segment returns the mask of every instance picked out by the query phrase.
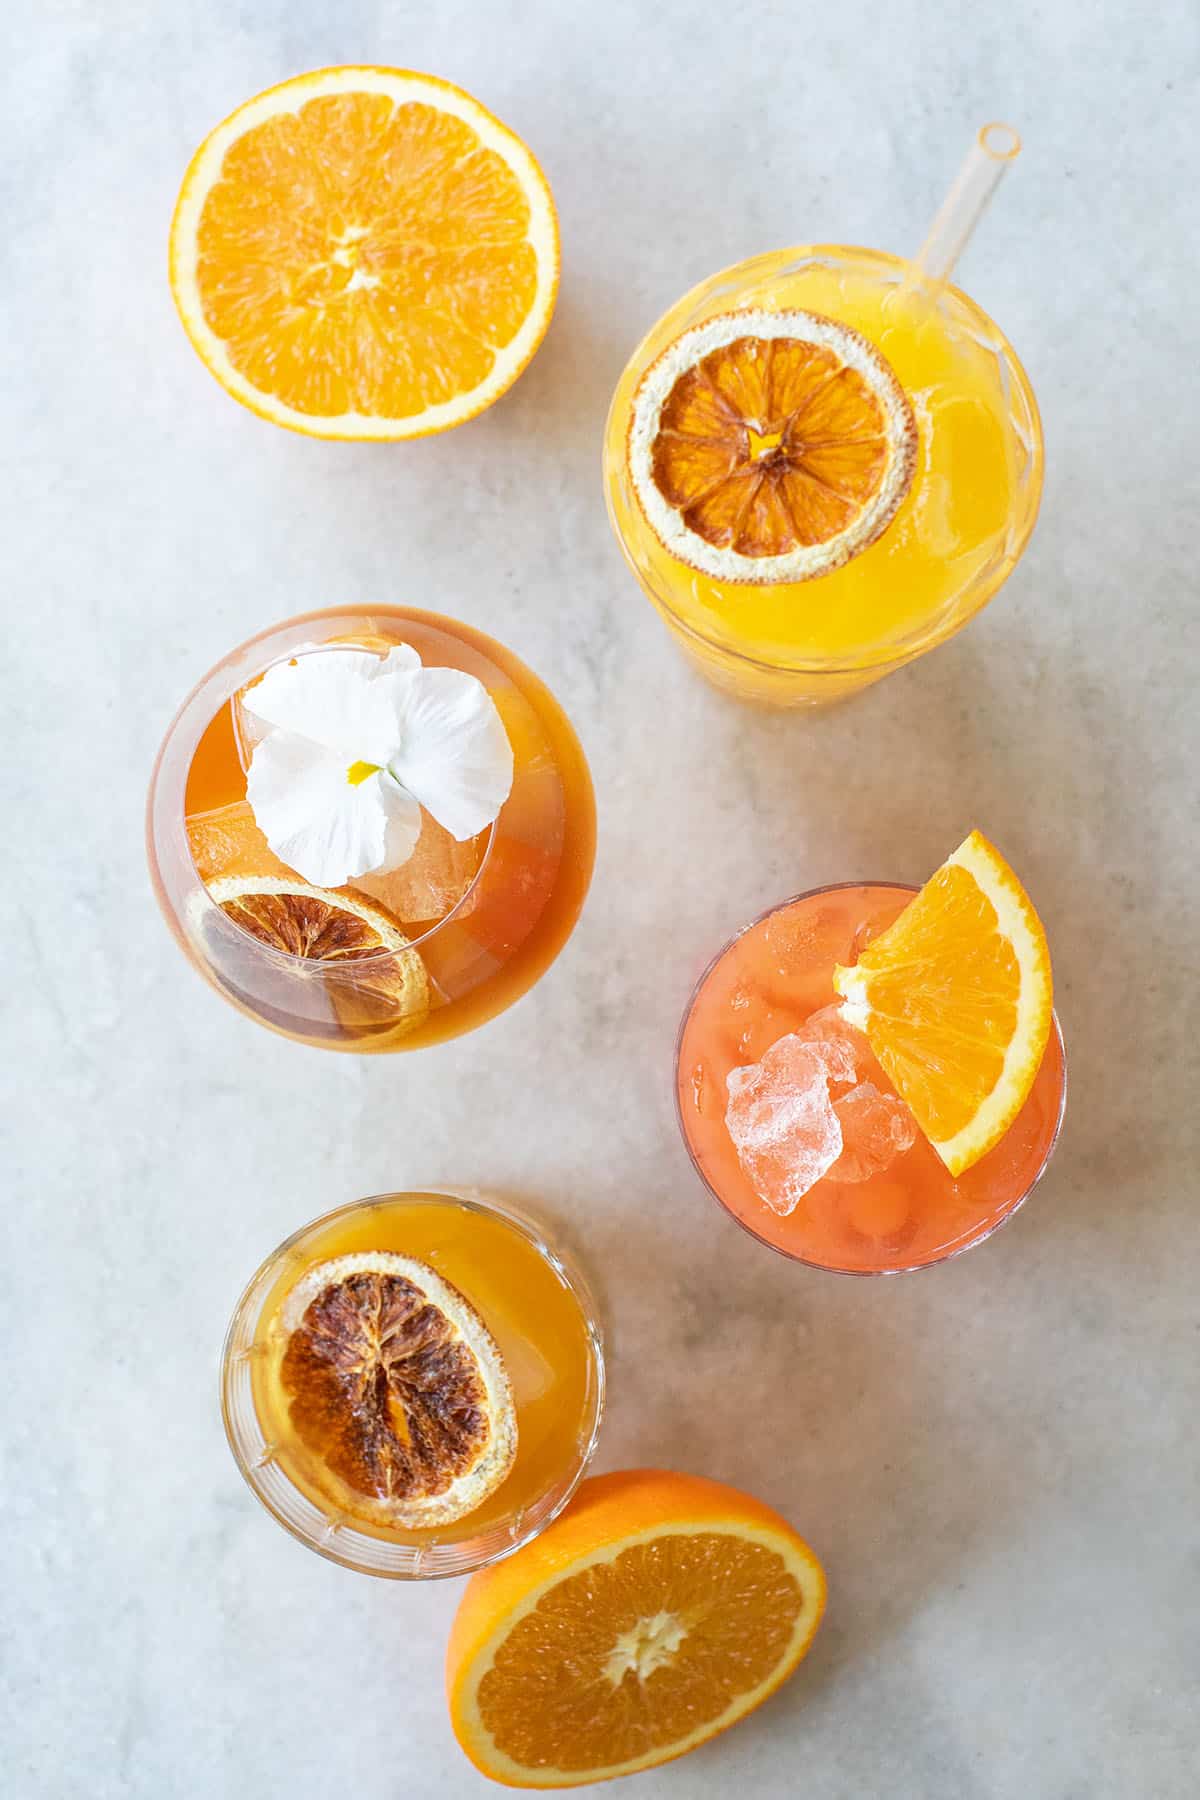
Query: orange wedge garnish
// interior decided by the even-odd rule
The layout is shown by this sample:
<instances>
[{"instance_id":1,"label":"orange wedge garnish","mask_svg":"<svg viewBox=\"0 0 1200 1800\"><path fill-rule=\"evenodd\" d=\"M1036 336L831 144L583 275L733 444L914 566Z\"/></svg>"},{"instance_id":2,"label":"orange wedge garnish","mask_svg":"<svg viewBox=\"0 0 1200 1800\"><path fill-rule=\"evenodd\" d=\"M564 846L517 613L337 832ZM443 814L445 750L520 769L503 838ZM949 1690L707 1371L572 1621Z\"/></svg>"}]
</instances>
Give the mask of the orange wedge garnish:
<instances>
[{"instance_id":1,"label":"orange wedge garnish","mask_svg":"<svg viewBox=\"0 0 1200 1800\"><path fill-rule=\"evenodd\" d=\"M918 436L912 406L887 361L864 337L833 319L799 310L772 312L749 310L719 315L684 333L648 369L635 396L627 450L634 489L651 526L670 552L715 580L756 583L804 580L829 572L868 546L887 528L912 484Z\"/></svg>"},{"instance_id":2,"label":"orange wedge garnish","mask_svg":"<svg viewBox=\"0 0 1200 1800\"><path fill-rule=\"evenodd\" d=\"M877 1058L947 1169L956 1176L975 1164L1002 1139L1029 1096L1042 1060L1052 1023L1052 974L1044 927L1017 877L994 846L976 830L932 877L890 927L868 945L855 966L835 968L834 987L844 998L842 1016L865 1032Z\"/></svg>"},{"instance_id":3,"label":"orange wedge garnish","mask_svg":"<svg viewBox=\"0 0 1200 1800\"><path fill-rule=\"evenodd\" d=\"M446 429L479 413L510 386L538 347L553 310L560 268L557 222L548 184L526 145L465 92L433 77L388 68L339 66L287 81L244 104L209 135L188 167L171 229L171 287L187 333L210 371L235 398L276 423L320 437L400 439Z\"/></svg>"},{"instance_id":4,"label":"orange wedge garnish","mask_svg":"<svg viewBox=\"0 0 1200 1800\"><path fill-rule=\"evenodd\" d=\"M464 1751L483 1773L509 1786L568 1788L648 1769L684 1754L744 1717L779 1687L803 1657L819 1624L825 1601L824 1574L811 1549L777 1513L739 1490L700 1478L642 1469L588 1480L561 1517L524 1549L471 1578L452 1629L446 1663L452 1726Z\"/></svg>"}]
</instances>

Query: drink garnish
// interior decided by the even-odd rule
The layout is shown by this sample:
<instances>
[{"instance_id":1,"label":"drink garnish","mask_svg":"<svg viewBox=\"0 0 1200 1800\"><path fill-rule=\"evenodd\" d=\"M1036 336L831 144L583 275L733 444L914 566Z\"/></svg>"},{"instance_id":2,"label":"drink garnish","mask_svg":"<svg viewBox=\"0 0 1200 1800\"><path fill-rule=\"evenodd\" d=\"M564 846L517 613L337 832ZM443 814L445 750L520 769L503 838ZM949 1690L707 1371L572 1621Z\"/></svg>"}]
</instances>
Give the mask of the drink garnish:
<instances>
[{"instance_id":1,"label":"drink garnish","mask_svg":"<svg viewBox=\"0 0 1200 1800\"><path fill-rule=\"evenodd\" d=\"M419 1260L393 1252L362 1252L342 1256L311 1267L287 1296L279 1322L288 1339L279 1371L296 1435L341 1490L348 1511L411 1530L449 1524L476 1509L510 1473L517 1451L517 1419L511 1384L500 1350L478 1314L458 1289Z\"/></svg>"},{"instance_id":2,"label":"drink garnish","mask_svg":"<svg viewBox=\"0 0 1200 1800\"><path fill-rule=\"evenodd\" d=\"M265 734L254 744L247 776L247 800L271 850L309 883L333 889L360 876L395 871L412 855L421 833L423 807L458 842L473 838L494 820L511 791L514 766L512 747L491 696L478 678L458 669L424 666L414 648L401 644L384 656L347 648L307 652L276 665L241 695L241 708Z\"/></svg>"},{"instance_id":3,"label":"drink garnish","mask_svg":"<svg viewBox=\"0 0 1200 1800\"><path fill-rule=\"evenodd\" d=\"M379 906L354 895L316 888L286 876L225 876L207 883L207 894L225 916L265 947L297 962L271 967L283 987L320 969L325 979L325 996L336 1018L348 1030L412 1031L425 1021L430 1008L430 984L425 964L392 918ZM197 910L198 927L203 930L204 914Z\"/></svg>"},{"instance_id":4,"label":"drink garnish","mask_svg":"<svg viewBox=\"0 0 1200 1800\"><path fill-rule=\"evenodd\" d=\"M646 371L634 399L627 448L632 482L644 514L667 551L714 580L758 584L796 582L829 573L865 549L887 529L912 485L919 436L911 403L889 363L861 334L831 318L801 310L749 309L715 316L676 338Z\"/></svg>"},{"instance_id":5,"label":"drink garnish","mask_svg":"<svg viewBox=\"0 0 1200 1800\"><path fill-rule=\"evenodd\" d=\"M842 1017L865 1033L878 1060L946 1168L958 1177L1000 1142L1028 1099L1041 1064L1052 1025L1052 972L1044 928L1019 879L993 845L975 830L925 885L894 922L865 948L855 966L836 966L833 986L843 998Z\"/></svg>"}]
</instances>

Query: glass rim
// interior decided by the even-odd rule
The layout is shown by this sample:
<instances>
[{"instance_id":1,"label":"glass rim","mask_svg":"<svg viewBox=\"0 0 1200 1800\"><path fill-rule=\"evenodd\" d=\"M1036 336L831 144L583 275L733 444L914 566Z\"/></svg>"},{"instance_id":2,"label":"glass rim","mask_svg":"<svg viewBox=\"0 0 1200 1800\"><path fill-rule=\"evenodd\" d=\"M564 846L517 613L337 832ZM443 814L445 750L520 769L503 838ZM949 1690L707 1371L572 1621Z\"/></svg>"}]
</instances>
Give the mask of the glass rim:
<instances>
[{"instance_id":1,"label":"glass rim","mask_svg":"<svg viewBox=\"0 0 1200 1800\"><path fill-rule=\"evenodd\" d=\"M1030 460L1025 482L1033 482L1033 498L1009 554L1006 535L947 605L954 606L964 594L979 594L974 604L946 631L940 631L946 608L931 621L925 621L911 636L849 658L767 660L689 623L655 590L650 590L627 544L612 505L610 481L605 477L604 486L610 524L627 564L649 598L673 630L705 652L716 650L753 674L839 678L870 672L891 672L948 639L969 622L996 593L1005 578L992 579L1005 564L1014 569L1028 545L1039 516L1044 480L1044 441L1040 410L1027 371L1005 332L971 296L952 282L945 282L931 302L936 309L950 299L999 337L1033 428L1027 448ZM911 268L911 260L891 252L843 243L818 243L761 252L724 267L687 290L667 311L681 310L701 291L735 274L784 257L807 260L840 256L866 257L901 271ZM646 340L662 323L660 316L631 352L625 367L637 359ZM606 446L611 432L616 393L607 414L604 438Z\"/></svg>"},{"instance_id":2,"label":"glass rim","mask_svg":"<svg viewBox=\"0 0 1200 1800\"><path fill-rule=\"evenodd\" d=\"M881 888L915 895L921 891L917 884L892 881L852 880L823 884L780 900L764 909L727 938L706 965L689 994L677 1031L673 1061L673 1101L678 1132L695 1174L721 1212L756 1242L790 1261L822 1273L868 1279L920 1273L938 1267L980 1245L1002 1228L1024 1205L1045 1174L1059 1140L1065 1116L1068 1085L1068 1063L1064 1037L1056 1009L1052 1009L1052 1026L1058 1043L1062 1069L1058 1105L1053 1130L1039 1166L1021 1195L974 1236L920 1262L887 1268L851 1268L789 1251L754 1229L726 1204L699 1164L687 1132L680 1096L680 1066L685 1033L699 995L713 971L739 939L785 907L848 889Z\"/></svg>"},{"instance_id":3,"label":"glass rim","mask_svg":"<svg viewBox=\"0 0 1200 1800\"><path fill-rule=\"evenodd\" d=\"M194 683L172 717L162 739L151 776L147 805L147 837L157 858L154 842L154 805L165 751L188 713L212 685L217 684L217 697L206 697L205 706L212 706L189 752L183 776L184 791L197 746L209 724L253 676L219 683L215 678L231 671L239 660L280 633L334 618L367 618L391 614L413 619L431 629L468 628L462 621L424 609L384 603L373 606L352 605L322 608L289 617L256 633L233 648ZM183 832L182 850L197 885L189 900L187 925L191 930L202 930L204 921L217 914L268 963L298 975L314 975L313 961L265 943L228 914L213 899L192 854L187 835L184 796L180 794L179 817ZM416 950L427 944L462 912L482 881L492 856L500 814L487 828L485 849L469 886L446 914L417 936L406 939L405 949ZM352 968L363 973L395 960L397 952L382 948L354 958ZM314 652L331 646L316 642L309 647ZM379 904L368 893L363 900L367 906ZM257 671L261 673L275 664L266 660ZM353 650L352 644L333 646ZM306 647L297 644L289 654Z\"/></svg>"},{"instance_id":4,"label":"glass rim","mask_svg":"<svg viewBox=\"0 0 1200 1800\"><path fill-rule=\"evenodd\" d=\"M432 1185L365 1196L331 1209L294 1230L262 1261L240 1294L223 1337L219 1376L221 1417L226 1440L239 1474L258 1502L297 1541L323 1558L351 1571L394 1580L441 1580L468 1575L508 1557L541 1534L571 1500L594 1457L605 1413L607 1393L607 1366L604 1334L597 1302L573 1255L547 1240L539 1223L508 1200L474 1188ZM397 1543L335 1520L317 1535L286 1514L256 1475L271 1459L255 1462L240 1437L232 1389L235 1362L244 1354L237 1345L239 1330L249 1323L251 1345L265 1299L285 1259L311 1232L347 1216L397 1200L417 1203L449 1201L467 1211L497 1220L517 1231L550 1266L577 1303L584 1326L589 1362L589 1419L586 1441L580 1443L573 1469L548 1507L535 1500L517 1510L518 1530L497 1521L483 1531L478 1542L468 1536L449 1544ZM284 1476L288 1488L301 1502L308 1499ZM252 1406L255 1424L266 1448L265 1434ZM390 1566L378 1566L390 1552Z\"/></svg>"}]
</instances>

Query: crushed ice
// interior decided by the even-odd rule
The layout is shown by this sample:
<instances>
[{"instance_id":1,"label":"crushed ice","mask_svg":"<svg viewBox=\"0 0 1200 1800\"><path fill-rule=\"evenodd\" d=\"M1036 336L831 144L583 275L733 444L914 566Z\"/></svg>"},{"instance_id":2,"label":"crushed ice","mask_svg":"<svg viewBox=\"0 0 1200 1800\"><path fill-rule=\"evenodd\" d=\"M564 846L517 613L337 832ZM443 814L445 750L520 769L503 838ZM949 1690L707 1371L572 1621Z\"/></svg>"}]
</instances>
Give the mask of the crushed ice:
<instances>
[{"instance_id":1,"label":"crushed ice","mask_svg":"<svg viewBox=\"0 0 1200 1800\"><path fill-rule=\"evenodd\" d=\"M836 1006L814 1014L799 1031L777 1039L757 1064L732 1070L727 1077L726 1125L743 1169L760 1198L782 1216L791 1213L810 1188L826 1174L847 1183L863 1182L882 1172L916 1141L916 1125L907 1107L864 1077L872 1070L866 1039L842 1020Z\"/></svg>"}]
</instances>

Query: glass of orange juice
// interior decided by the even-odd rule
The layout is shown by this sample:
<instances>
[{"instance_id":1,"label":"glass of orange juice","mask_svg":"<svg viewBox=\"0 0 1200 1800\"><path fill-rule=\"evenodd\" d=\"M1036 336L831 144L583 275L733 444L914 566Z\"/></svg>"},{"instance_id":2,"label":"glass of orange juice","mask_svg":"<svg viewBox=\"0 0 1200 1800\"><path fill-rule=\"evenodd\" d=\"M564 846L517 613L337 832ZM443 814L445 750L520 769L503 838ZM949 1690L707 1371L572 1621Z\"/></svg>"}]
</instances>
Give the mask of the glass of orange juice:
<instances>
[{"instance_id":1,"label":"glass of orange juice","mask_svg":"<svg viewBox=\"0 0 1200 1800\"><path fill-rule=\"evenodd\" d=\"M569 1500L595 1448L603 1409L605 1374L601 1329L585 1280L537 1224L509 1203L471 1193L441 1189L371 1197L331 1212L291 1236L261 1265L239 1302L225 1339L221 1405L230 1447L247 1484L278 1521L309 1547L346 1567L377 1575L413 1579L465 1574L511 1552L544 1528Z\"/></svg>"},{"instance_id":2,"label":"glass of orange juice","mask_svg":"<svg viewBox=\"0 0 1200 1800\"><path fill-rule=\"evenodd\" d=\"M549 690L513 653L469 625L414 608L384 607L328 609L293 619L241 645L197 685L169 728L152 777L146 836L152 878L163 912L190 961L224 997L257 1022L312 1046L360 1052L409 1050L454 1037L489 1020L519 998L553 962L578 919L589 884L595 849L595 809L589 772L573 728ZM349 877L321 843L317 879L292 865L286 837L273 848L251 801L263 726L254 711L256 693L268 678L331 669L337 704L351 715L374 704L373 672L388 658L401 661L400 684L423 681L415 727L432 714L453 729L463 690L484 705L507 767L508 791L489 823L451 811L452 831L398 789L381 768L348 750L330 772L317 769L316 802L332 805L335 835L343 805L385 779L412 814L414 846L397 868ZM301 756L293 794L280 758L270 799L285 814L312 791L312 770ZM363 688L341 697L343 666Z\"/></svg>"},{"instance_id":3,"label":"glass of orange juice","mask_svg":"<svg viewBox=\"0 0 1200 1800\"><path fill-rule=\"evenodd\" d=\"M1019 142L1006 126L985 127L925 248L914 263L876 250L838 245L806 246L753 257L699 284L664 315L635 350L616 388L605 433L604 474L609 516L629 566L686 654L714 683L747 699L803 707L843 698L947 639L986 603L1014 568L1034 528L1042 488L1043 436L1032 387L1007 337L975 302L945 280L954 259Z\"/></svg>"},{"instance_id":4,"label":"glass of orange juice","mask_svg":"<svg viewBox=\"0 0 1200 1800\"><path fill-rule=\"evenodd\" d=\"M1057 1018L1051 1015L1047 1042L1027 1096L994 1148L955 1177L916 1126L862 1034L844 1022L834 984L836 966L849 966L902 915L918 890L886 881L825 886L785 901L757 917L722 948L699 980L682 1021L675 1056L677 1119L693 1165L714 1198L752 1236L791 1259L825 1270L863 1275L903 1272L936 1264L981 1242L1012 1216L1042 1177L1055 1146L1066 1105L1065 1052ZM804 1111L815 1051L824 1055L822 1106L826 1081L838 1123L836 1145L821 1144L821 1125ZM806 1156L820 1155L801 1181L793 1179Z\"/></svg>"}]
</instances>

